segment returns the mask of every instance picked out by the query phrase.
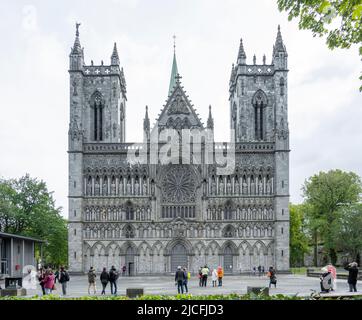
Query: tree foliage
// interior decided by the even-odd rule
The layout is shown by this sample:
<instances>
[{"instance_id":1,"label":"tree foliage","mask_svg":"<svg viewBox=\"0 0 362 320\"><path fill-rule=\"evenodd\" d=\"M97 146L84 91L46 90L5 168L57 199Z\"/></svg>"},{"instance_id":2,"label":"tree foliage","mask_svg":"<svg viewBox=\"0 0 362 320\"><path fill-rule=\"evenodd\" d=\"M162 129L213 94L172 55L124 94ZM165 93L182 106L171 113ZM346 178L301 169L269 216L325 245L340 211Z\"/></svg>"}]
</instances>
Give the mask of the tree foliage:
<instances>
[{"instance_id":1,"label":"tree foliage","mask_svg":"<svg viewBox=\"0 0 362 320\"><path fill-rule=\"evenodd\" d=\"M359 253L362 252L362 238L361 234L362 230L362 204L350 205L352 206L343 207L339 210L338 214L332 226L333 241L336 248L338 250L349 253L352 260L360 260Z\"/></svg>"},{"instance_id":2,"label":"tree foliage","mask_svg":"<svg viewBox=\"0 0 362 320\"><path fill-rule=\"evenodd\" d=\"M336 252L333 232L332 227L339 216L340 208L355 204L359 201L362 190L361 181L359 176L352 172L344 172L340 170L332 170L327 172L322 172L309 178L305 183L302 189L306 204L309 206L308 215L309 222L312 230L323 239L324 249L328 250L330 259L332 263L336 263Z\"/></svg>"},{"instance_id":3,"label":"tree foliage","mask_svg":"<svg viewBox=\"0 0 362 320\"><path fill-rule=\"evenodd\" d=\"M309 238L308 233L306 229L306 206L302 204L303 205L296 205L290 204L289 208L290 216L290 262L291 266L300 266L304 265L304 255L309 252Z\"/></svg>"},{"instance_id":4,"label":"tree foliage","mask_svg":"<svg viewBox=\"0 0 362 320\"><path fill-rule=\"evenodd\" d=\"M354 44L359 45L359 53L362 57L362 0L297 0L277 0L279 11L287 11L289 20L299 17L299 28L311 30L314 36L327 36L326 43L330 49L339 48L349 48ZM362 91L362 84L359 90ZM362 80L362 74L359 79Z\"/></svg>"},{"instance_id":5,"label":"tree foliage","mask_svg":"<svg viewBox=\"0 0 362 320\"><path fill-rule=\"evenodd\" d=\"M60 215L61 208L56 208L52 193L48 191L45 182L34 179L27 175L18 179L0 180L0 231L4 232L33 237L46 241L44 246L43 257L46 262L58 265L67 263L67 221Z\"/></svg>"}]
</instances>

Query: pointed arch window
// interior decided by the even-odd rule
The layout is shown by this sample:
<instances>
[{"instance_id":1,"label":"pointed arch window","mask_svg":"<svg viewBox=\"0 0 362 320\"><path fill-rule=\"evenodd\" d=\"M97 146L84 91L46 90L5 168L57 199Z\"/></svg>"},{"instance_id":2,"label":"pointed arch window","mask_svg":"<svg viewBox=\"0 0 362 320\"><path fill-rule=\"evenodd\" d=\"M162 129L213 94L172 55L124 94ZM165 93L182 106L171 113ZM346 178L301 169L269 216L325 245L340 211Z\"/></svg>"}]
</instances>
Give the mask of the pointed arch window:
<instances>
[{"instance_id":1,"label":"pointed arch window","mask_svg":"<svg viewBox=\"0 0 362 320\"><path fill-rule=\"evenodd\" d=\"M264 139L265 129L265 109L267 105L267 99L266 95L262 90L258 90L255 94L252 100L252 102L254 109L254 119L255 135L255 139L258 140L262 140Z\"/></svg>"},{"instance_id":2,"label":"pointed arch window","mask_svg":"<svg viewBox=\"0 0 362 320\"><path fill-rule=\"evenodd\" d=\"M91 105L92 109L91 114L91 119L92 137L94 141L102 141L103 139L103 130L104 124L103 126L104 118L104 100L101 93L97 90L92 96L91 101Z\"/></svg>"}]
</instances>

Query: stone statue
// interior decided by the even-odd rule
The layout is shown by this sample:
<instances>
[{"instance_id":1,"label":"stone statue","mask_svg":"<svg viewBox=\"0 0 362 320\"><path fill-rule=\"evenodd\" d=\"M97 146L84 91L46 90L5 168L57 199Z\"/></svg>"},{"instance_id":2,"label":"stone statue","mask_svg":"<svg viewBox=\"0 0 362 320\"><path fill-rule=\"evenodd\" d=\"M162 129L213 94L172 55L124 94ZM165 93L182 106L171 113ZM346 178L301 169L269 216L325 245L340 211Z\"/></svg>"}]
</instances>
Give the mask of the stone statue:
<instances>
[{"instance_id":1,"label":"stone statue","mask_svg":"<svg viewBox=\"0 0 362 320\"><path fill-rule=\"evenodd\" d=\"M111 186L111 195L113 195L113 197L116 193L116 187L115 182L113 179Z\"/></svg>"},{"instance_id":2,"label":"stone statue","mask_svg":"<svg viewBox=\"0 0 362 320\"><path fill-rule=\"evenodd\" d=\"M131 188L131 184L129 180L128 181L126 187L126 193L127 195L131 195L131 190L132 192Z\"/></svg>"},{"instance_id":3,"label":"stone statue","mask_svg":"<svg viewBox=\"0 0 362 320\"><path fill-rule=\"evenodd\" d=\"M259 195L263 194L263 184L261 180L259 183L259 189L258 187L259 190L258 191Z\"/></svg>"},{"instance_id":4,"label":"stone statue","mask_svg":"<svg viewBox=\"0 0 362 320\"><path fill-rule=\"evenodd\" d=\"M222 195L224 194L224 183L221 181L219 184L219 194Z\"/></svg>"},{"instance_id":5,"label":"stone statue","mask_svg":"<svg viewBox=\"0 0 362 320\"><path fill-rule=\"evenodd\" d=\"M242 190L244 195L248 194L248 183L247 185L246 181L243 182Z\"/></svg>"},{"instance_id":6,"label":"stone statue","mask_svg":"<svg viewBox=\"0 0 362 320\"><path fill-rule=\"evenodd\" d=\"M140 187L138 180L137 179L134 186L135 190L135 195L139 195Z\"/></svg>"},{"instance_id":7,"label":"stone statue","mask_svg":"<svg viewBox=\"0 0 362 320\"><path fill-rule=\"evenodd\" d=\"M240 185L237 179L235 182L234 193L238 195L240 194Z\"/></svg>"},{"instance_id":8,"label":"stone statue","mask_svg":"<svg viewBox=\"0 0 362 320\"><path fill-rule=\"evenodd\" d=\"M232 194L232 188L231 183L229 180L227 183L227 194L230 195Z\"/></svg>"},{"instance_id":9,"label":"stone statue","mask_svg":"<svg viewBox=\"0 0 362 320\"><path fill-rule=\"evenodd\" d=\"M147 187L147 183L145 182L143 182L143 195L147 195L148 193Z\"/></svg>"},{"instance_id":10,"label":"stone statue","mask_svg":"<svg viewBox=\"0 0 362 320\"><path fill-rule=\"evenodd\" d=\"M95 184L95 195L99 195L100 193L100 185L98 179Z\"/></svg>"},{"instance_id":11,"label":"stone statue","mask_svg":"<svg viewBox=\"0 0 362 320\"><path fill-rule=\"evenodd\" d=\"M216 183L217 182L213 181L211 187L211 193L212 195L216 195Z\"/></svg>"},{"instance_id":12,"label":"stone statue","mask_svg":"<svg viewBox=\"0 0 362 320\"><path fill-rule=\"evenodd\" d=\"M255 183L252 179L252 181L250 185L251 187L250 194L255 194Z\"/></svg>"}]
</instances>

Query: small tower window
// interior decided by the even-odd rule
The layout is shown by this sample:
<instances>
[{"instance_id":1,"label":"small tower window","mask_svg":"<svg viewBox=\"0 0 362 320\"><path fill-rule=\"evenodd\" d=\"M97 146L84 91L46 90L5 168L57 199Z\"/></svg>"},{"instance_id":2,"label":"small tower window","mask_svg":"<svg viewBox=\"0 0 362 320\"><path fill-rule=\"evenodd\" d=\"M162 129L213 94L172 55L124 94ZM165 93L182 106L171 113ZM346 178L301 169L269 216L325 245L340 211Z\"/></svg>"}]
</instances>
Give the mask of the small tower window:
<instances>
[{"instance_id":1,"label":"small tower window","mask_svg":"<svg viewBox=\"0 0 362 320\"><path fill-rule=\"evenodd\" d=\"M280 81L280 95L283 96L284 94L284 89L285 83L284 82L284 78L281 78Z\"/></svg>"}]
</instances>

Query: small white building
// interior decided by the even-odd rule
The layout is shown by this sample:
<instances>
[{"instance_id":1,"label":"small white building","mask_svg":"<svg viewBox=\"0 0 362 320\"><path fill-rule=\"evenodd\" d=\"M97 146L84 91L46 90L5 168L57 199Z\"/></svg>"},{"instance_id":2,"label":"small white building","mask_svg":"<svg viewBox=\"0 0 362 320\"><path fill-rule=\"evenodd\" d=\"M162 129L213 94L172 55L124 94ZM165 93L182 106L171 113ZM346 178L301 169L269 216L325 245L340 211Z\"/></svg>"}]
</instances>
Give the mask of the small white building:
<instances>
[{"instance_id":1,"label":"small white building","mask_svg":"<svg viewBox=\"0 0 362 320\"><path fill-rule=\"evenodd\" d=\"M42 252L42 245L44 241L37 239L32 238L13 234L5 233L0 232L0 257L1 261L0 272L0 279L6 277L23 277L23 268L30 265L36 267L35 250L35 246L38 245L40 246L40 252Z\"/></svg>"}]
</instances>

